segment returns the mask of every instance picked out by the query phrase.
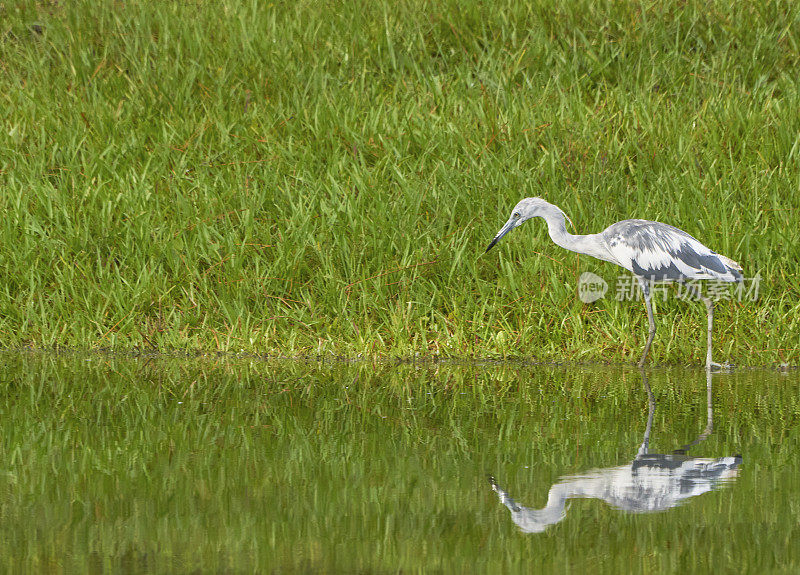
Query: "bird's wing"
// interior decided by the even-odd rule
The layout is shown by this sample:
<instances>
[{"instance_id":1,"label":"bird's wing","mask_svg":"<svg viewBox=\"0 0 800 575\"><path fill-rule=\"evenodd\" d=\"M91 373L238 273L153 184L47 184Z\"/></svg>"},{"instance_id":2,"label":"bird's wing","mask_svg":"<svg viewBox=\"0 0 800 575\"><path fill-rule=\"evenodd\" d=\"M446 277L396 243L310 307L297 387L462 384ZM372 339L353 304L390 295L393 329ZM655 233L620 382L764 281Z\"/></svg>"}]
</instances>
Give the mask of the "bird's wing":
<instances>
[{"instance_id":1,"label":"bird's wing","mask_svg":"<svg viewBox=\"0 0 800 575\"><path fill-rule=\"evenodd\" d=\"M667 224L644 220L626 220L612 225L602 233L609 250L617 260L621 266L646 279L656 281L670 281L690 279L715 279L723 281L737 281L741 279L740 268L729 265L736 263L718 254L684 231Z\"/></svg>"}]
</instances>

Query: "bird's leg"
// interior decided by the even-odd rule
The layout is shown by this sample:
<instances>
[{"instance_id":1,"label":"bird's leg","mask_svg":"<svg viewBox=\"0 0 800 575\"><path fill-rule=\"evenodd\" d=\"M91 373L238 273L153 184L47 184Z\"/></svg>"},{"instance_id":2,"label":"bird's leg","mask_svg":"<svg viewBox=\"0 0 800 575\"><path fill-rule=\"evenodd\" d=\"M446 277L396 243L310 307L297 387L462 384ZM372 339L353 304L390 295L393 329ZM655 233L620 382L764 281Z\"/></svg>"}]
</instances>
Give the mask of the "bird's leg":
<instances>
[{"instance_id":1,"label":"bird's leg","mask_svg":"<svg viewBox=\"0 0 800 575\"><path fill-rule=\"evenodd\" d=\"M710 371L714 367L721 369L729 366L721 364L712 361L712 335L713 319L714 307L713 300L710 298L700 296L705 304L707 311L708 320L707 335L707 346L706 369Z\"/></svg>"},{"instance_id":2,"label":"bird's leg","mask_svg":"<svg viewBox=\"0 0 800 575\"><path fill-rule=\"evenodd\" d=\"M649 287L646 282L646 280L640 279L640 285L641 285L647 311L649 324L649 334L641 359L638 365L640 367L644 366L648 353L656 332L656 329L654 319Z\"/></svg>"}]
</instances>

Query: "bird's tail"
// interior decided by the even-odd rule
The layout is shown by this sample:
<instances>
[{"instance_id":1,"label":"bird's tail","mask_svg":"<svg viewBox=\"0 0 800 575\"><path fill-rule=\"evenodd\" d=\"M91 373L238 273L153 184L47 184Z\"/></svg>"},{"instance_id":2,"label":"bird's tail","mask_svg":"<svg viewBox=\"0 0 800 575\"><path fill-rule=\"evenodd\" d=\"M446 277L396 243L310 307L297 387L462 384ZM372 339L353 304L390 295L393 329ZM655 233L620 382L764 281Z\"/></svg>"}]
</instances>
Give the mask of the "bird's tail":
<instances>
[{"instance_id":1,"label":"bird's tail","mask_svg":"<svg viewBox=\"0 0 800 575\"><path fill-rule=\"evenodd\" d=\"M738 263L731 259L721 254L717 254L719 258L722 262L729 270L734 277L736 282L740 282L744 280L742 275L743 269Z\"/></svg>"}]
</instances>

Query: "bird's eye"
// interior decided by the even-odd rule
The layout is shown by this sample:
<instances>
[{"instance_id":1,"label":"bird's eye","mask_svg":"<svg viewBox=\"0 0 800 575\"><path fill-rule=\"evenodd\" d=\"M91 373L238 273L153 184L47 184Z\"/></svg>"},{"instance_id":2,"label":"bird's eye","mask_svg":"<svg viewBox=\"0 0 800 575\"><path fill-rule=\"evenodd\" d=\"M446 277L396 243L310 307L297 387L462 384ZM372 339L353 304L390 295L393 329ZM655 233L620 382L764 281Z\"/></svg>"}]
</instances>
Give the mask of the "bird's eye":
<instances>
[{"instance_id":1,"label":"bird's eye","mask_svg":"<svg viewBox=\"0 0 800 575\"><path fill-rule=\"evenodd\" d=\"M518 219L520 217L520 213L518 212L516 212L513 214L513 218Z\"/></svg>"}]
</instances>

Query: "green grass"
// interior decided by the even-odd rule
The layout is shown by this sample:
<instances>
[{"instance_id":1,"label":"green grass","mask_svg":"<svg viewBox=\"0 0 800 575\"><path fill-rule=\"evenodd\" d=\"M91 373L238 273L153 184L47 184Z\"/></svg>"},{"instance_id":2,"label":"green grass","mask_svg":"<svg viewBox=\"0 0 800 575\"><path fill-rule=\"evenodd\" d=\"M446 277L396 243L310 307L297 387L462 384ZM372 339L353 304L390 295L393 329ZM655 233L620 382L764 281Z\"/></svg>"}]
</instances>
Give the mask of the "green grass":
<instances>
[{"instance_id":1,"label":"green grass","mask_svg":"<svg viewBox=\"0 0 800 575\"><path fill-rule=\"evenodd\" d=\"M630 217L660 220L679 226L763 278L760 300L720 304L715 339L716 359L743 364L800 363L800 193L800 13L795 2L634 2L371 2L348 5L322 2L75 2L4 2L0 8L0 346L238 350L275 355L331 353L347 356L532 356L545 359L633 361L642 350L646 321L642 304L609 300L586 306L576 299L577 277L585 270L616 278L617 268L553 247L540 221L529 223L484 257L481 253L519 198L537 194L561 206L584 233ZM671 301L658 307L659 334L652 351L655 363L703 362L703 306Z\"/></svg>"},{"instance_id":2,"label":"green grass","mask_svg":"<svg viewBox=\"0 0 800 575\"><path fill-rule=\"evenodd\" d=\"M105 355L0 354L0 569L4 572L123 573L566 573L796 573L800 564L798 508L800 486L798 374L747 370L714 377L714 432L689 453L701 457L743 456L740 477L729 487L695 497L663 514L625 514L597 500L573 500L564 520L538 535L521 535L489 486L485 474L493 473L523 506L543 506L551 485L561 476L631 463L643 439L648 407L637 369L572 370L500 364L422 364L391 367L369 363L305 364L301 362L137 361ZM655 453L667 453L695 439L706 424L706 379L700 370L653 370L649 379L657 401L649 447Z\"/></svg>"}]
</instances>

